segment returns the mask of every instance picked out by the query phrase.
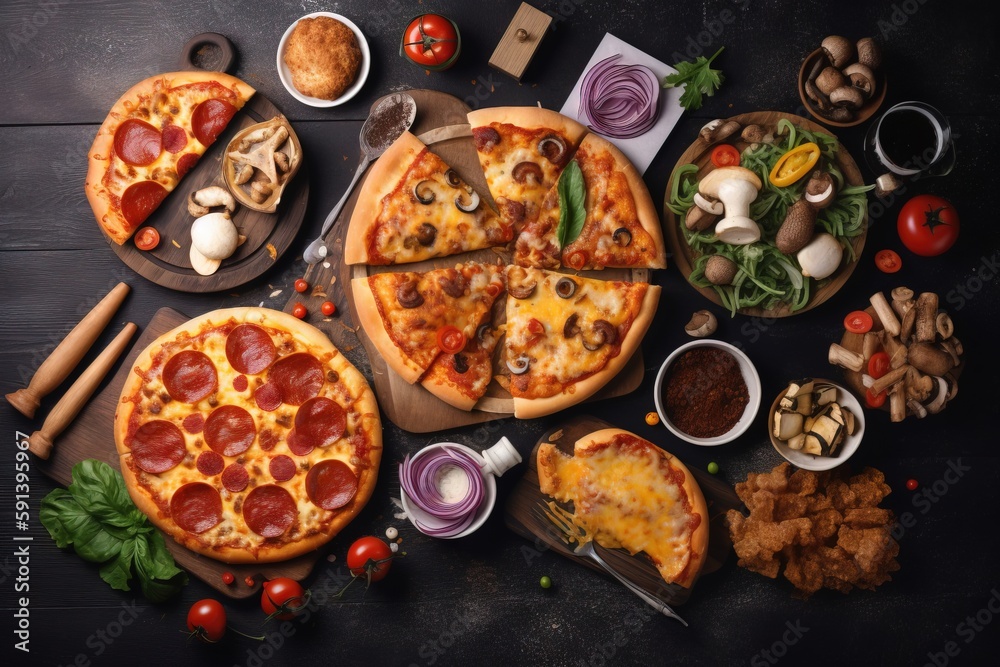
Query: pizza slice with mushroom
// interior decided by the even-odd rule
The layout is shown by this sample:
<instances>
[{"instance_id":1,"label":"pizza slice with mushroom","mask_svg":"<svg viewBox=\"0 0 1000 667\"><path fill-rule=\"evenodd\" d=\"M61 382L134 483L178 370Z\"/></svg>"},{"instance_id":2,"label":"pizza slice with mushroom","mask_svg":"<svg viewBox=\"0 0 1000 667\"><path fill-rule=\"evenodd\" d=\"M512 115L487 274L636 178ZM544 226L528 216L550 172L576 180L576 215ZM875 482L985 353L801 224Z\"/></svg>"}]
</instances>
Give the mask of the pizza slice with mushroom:
<instances>
[{"instance_id":1,"label":"pizza slice with mushroom","mask_svg":"<svg viewBox=\"0 0 1000 667\"><path fill-rule=\"evenodd\" d=\"M514 260L519 265L540 268L558 268L564 265L575 270L613 268L666 268L665 249L659 219L645 183L630 161L609 141L594 134L587 134L572 158L579 166L582 183L576 181L565 184L564 191L579 187L584 204L584 221L579 234L564 246L560 246L558 230L561 221L572 217L572 212L562 210L564 203L559 182L554 184L542 200L539 215L526 223L516 242Z\"/></svg>"},{"instance_id":2,"label":"pizza slice with mushroom","mask_svg":"<svg viewBox=\"0 0 1000 667\"><path fill-rule=\"evenodd\" d=\"M507 266L507 285L505 363L510 372L509 390L513 397L515 417L532 418L552 413L585 400L601 388L623 368L638 347L653 318L660 294L660 286L622 281L606 281L517 266Z\"/></svg>"},{"instance_id":3,"label":"pizza slice with mushroom","mask_svg":"<svg viewBox=\"0 0 1000 667\"><path fill-rule=\"evenodd\" d=\"M532 107L497 107L477 110L468 114L475 144L488 186L496 204L502 220L518 231L528 222L536 218L545 195L556 182L587 130L583 125L554 111Z\"/></svg>"},{"instance_id":4,"label":"pizza slice with mushroom","mask_svg":"<svg viewBox=\"0 0 1000 667\"><path fill-rule=\"evenodd\" d=\"M453 352L440 354L420 380L421 385L437 397L454 407L464 410L471 410L485 394L492 380L494 367L493 360L494 352L502 334L494 325L491 311L489 312L482 323L477 327L475 335L468 340L463 349Z\"/></svg>"},{"instance_id":5,"label":"pizza slice with mushroom","mask_svg":"<svg viewBox=\"0 0 1000 667\"><path fill-rule=\"evenodd\" d=\"M504 290L504 272L498 265L468 262L452 268L436 269L425 272L387 272L353 279L352 287L359 320L367 335L389 367L409 383L414 383L424 375L440 354L452 354L464 349L490 311L495 300Z\"/></svg>"},{"instance_id":6,"label":"pizza slice with mushroom","mask_svg":"<svg viewBox=\"0 0 1000 667\"><path fill-rule=\"evenodd\" d=\"M431 151L413 134L405 131L379 159L368 174L360 193L350 222L345 247L345 259L349 264L364 263L375 265L402 264L505 244L513 237L513 228L497 216L471 187L443 160Z\"/></svg>"}]
</instances>

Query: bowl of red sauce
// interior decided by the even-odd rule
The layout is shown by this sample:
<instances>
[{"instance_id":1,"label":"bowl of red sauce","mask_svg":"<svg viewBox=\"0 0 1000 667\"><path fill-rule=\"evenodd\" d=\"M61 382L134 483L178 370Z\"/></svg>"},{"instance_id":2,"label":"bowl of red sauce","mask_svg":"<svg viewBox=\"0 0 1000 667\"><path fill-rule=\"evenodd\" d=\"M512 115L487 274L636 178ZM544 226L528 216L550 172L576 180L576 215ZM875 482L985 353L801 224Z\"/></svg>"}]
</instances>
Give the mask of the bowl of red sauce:
<instances>
[{"instance_id":1,"label":"bowl of red sauce","mask_svg":"<svg viewBox=\"0 0 1000 667\"><path fill-rule=\"evenodd\" d=\"M717 446L733 441L749 428L759 409L761 401L761 382L755 367L747 355L731 344L714 340L697 340L678 347L664 361L656 377L654 400L657 412L663 424L676 436L690 443L703 446Z\"/></svg>"}]
</instances>

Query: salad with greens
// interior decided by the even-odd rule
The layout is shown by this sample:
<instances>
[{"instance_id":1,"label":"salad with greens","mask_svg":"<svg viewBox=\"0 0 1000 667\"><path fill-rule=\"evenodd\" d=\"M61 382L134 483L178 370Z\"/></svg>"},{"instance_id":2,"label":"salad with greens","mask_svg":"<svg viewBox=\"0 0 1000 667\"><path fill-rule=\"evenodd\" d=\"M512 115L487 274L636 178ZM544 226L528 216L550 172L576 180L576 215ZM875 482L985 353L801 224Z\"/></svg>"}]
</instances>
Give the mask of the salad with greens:
<instances>
[{"instance_id":1,"label":"salad with greens","mask_svg":"<svg viewBox=\"0 0 1000 667\"><path fill-rule=\"evenodd\" d=\"M719 240L711 228L701 231L688 229L685 220L698 192L698 165L688 164L678 167L674 175L667 206L676 216L686 242L698 254L688 279L695 287L712 287L732 315L744 308L761 307L767 311L785 303L793 313L805 307L814 293L831 279L806 278L795 255L781 252L774 241L790 207L802 197L808 177L784 186L776 186L769 177L781 158L804 144L813 143L819 147L820 155L814 169L825 171L832 177L836 192L834 201L816 213L816 232L827 232L841 243L847 262L855 261L853 240L865 232L867 201L866 193L874 186L848 185L836 161L837 139L824 133L808 131L782 118L777 124L772 142L751 144L740 155L740 165L758 175L763 186L750 206L749 215L760 227L760 241L737 246ZM713 255L721 255L735 263L737 270L730 284L718 285L705 278L705 266Z\"/></svg>"}]
</instances>

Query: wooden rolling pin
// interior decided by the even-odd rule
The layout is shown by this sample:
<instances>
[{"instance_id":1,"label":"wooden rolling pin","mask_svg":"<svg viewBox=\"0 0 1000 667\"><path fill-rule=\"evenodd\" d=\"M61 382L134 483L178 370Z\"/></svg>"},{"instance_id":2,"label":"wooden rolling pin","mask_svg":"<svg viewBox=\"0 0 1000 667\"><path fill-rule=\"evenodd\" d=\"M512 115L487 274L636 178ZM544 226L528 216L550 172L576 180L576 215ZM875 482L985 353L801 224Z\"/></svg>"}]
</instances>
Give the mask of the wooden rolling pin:
<instances>
[{"instance_id":1,"label":"wooden rolling pin","mask_svg":"<svg viewBox=\"0 0 1000 667\"><path fill-rule=\"evenodd\" d=\"M46 418L41 428L28 438L29 450L41 459L48 459L53 446L53 441L73 420L92 395L124 350L137 329L135 324L129 322L116 337L80 376L57 403Z\"/></svg>"},{"instance_id":2,"label":"wooden rolling pin","mask_svg":"<svg viewBox=\"0 0 1000 667\"><path fill-rule=\"evenodd\" d=\"M6 395L7 401L28 418L33 418L41 400L62 383L79 363L111 319L129 292L129 285L120 282L77 324L36 371L27 387Z\"/></svg>"}]
</instances>

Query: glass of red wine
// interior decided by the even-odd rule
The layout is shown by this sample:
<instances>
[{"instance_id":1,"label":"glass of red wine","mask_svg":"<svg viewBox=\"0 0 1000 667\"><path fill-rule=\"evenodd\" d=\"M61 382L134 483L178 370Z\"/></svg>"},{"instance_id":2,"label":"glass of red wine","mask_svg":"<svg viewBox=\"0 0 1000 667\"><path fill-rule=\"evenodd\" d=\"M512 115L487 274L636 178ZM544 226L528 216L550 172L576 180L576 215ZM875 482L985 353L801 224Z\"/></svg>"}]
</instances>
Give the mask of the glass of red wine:
<instances>
[{"instance_id":1,"label":"glass of red wine","mask_svg":"<svg viewBox=\"0 0 1000 667\"><path fill-rule=\"evenodd\" d=\"M870 167L879 175L894 175L896 180L925 176L944 176L954 168L956 155L950 124L947 118L931 105L915 101L908 101L897 104L886 111L869 127L865 142L865 155Z\"/></svg>"}]
</instances>

